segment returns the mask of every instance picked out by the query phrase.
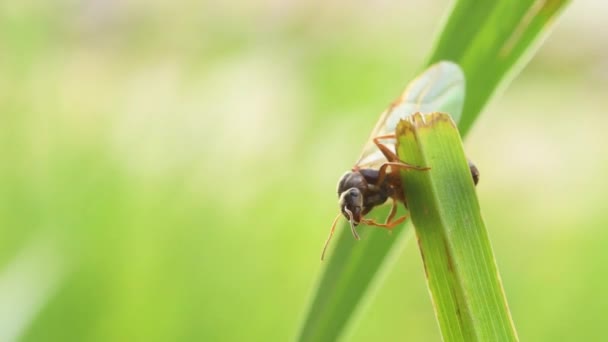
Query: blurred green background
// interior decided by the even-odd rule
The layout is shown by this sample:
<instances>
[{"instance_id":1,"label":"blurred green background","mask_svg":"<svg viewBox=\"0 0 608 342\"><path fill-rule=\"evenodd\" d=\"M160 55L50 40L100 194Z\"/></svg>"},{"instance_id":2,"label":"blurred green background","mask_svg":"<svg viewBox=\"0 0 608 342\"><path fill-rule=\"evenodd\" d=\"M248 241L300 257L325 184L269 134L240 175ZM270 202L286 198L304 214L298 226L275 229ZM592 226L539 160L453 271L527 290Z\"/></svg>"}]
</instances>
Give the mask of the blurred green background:
<instances>
[{"instance_id":1,"label":"blurred green background","mask_svg":"<svg viewBox=\"0 0 608 342\"><path fill-rule=\"evenodd\" d=\"M450 1L308 2L258 0L239 3L138 1L48 1L3 2L0 12L0 341L284 341L294 338L322 266L318 257L337 208L335 185L342 173L352 166L379 115L422 66ZM512 85L490 103L466 140L467 153L483 172L478 191L513 317L522 341L596 340L604 335L607 309L608 215L605 205L608 165L605 130L608 125L608 59L606 3L584 0L572 2L541 49ZM390 273L362 312L348 340L440 340L431 305L417 248L411 240Z\"/></svg>"}]
</instances>

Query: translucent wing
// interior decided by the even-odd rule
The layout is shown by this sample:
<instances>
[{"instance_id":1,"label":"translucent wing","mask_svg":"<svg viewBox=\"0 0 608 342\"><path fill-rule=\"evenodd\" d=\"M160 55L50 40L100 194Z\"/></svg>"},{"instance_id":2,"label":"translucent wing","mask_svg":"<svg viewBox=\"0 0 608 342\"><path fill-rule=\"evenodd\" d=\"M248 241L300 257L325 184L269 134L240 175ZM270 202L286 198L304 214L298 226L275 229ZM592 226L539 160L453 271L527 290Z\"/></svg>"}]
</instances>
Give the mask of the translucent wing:
<instances>
[{"instance_id":1,"label":"translucent wing","mask_svg":"<svg viewBox=\"0 0 608 342\"><path fill-rule=\"evenodd\" d=\"M378 167L387 160L373 142L373 138L394 133L400 120L417 112L427 113L434 112L442 112L450 114L456 123L460 120L465 94L465 80L463 72L457 64L443 60L431 66L408 85L400 97L386 110L382 114L363 150L361 157L355 165L361 168L371 168ZM383 139L382 142L394 151L395 147L395 139Z\"/></svg>"}]
</instances>

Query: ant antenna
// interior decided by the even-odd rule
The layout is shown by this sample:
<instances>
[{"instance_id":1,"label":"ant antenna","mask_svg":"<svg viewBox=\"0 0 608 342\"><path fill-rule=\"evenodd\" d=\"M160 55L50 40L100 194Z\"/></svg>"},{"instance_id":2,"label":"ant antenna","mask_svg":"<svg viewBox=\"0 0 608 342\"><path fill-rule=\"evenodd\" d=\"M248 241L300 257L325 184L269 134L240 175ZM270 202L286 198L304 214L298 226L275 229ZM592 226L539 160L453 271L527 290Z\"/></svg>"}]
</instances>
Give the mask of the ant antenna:
<instances>
[{"instance_id":1,"label":"ant antenna","mask_svg":"<svg viewBox=\"0 0 608 342\"><path fill-rule=\"evenodd\" d=\"M322 252L321 260L325 259L324 258L325 253L331 239L334 233L334 232L337 222L341 215L341 213L338 213L338 214L334 220L331 228L330 233L327 239Z\"/></svg>"}]
</instances>

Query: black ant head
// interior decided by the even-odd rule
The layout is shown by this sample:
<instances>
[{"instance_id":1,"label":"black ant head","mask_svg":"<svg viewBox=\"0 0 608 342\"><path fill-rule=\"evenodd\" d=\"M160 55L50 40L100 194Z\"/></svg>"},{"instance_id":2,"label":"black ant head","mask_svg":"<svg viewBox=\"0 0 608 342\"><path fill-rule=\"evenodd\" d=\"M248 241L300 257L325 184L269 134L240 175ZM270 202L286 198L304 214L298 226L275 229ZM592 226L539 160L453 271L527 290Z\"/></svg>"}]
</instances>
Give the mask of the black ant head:
<instances>
[{"instance_id":1,"label":"black ant head","mask_svg":"<svg viewBox=\"0 0 608 342\"><path fill-rule=\"evenodd\" d=\"M352 233L356 240L360 240L359 236L356 231L355 227L361 222L364 199L362 190L367 188L367 182L361 173L357 171L352 171L343 175L339 182L337 191L339 198L339 204L341 212L349 221ZM321 260L323 260L325 253L333 234L340 215L339 213L332 225L329 236L326 242L322 253Z\"/></svg>"},{"instance_id":2,"label":"black ant head","mask_svg":"<svg viewBox=\"0 0 608 342\"><path fill-rule=\"evenodd\" d=\"M358 225L361 220L361 216L364 201L362 189L367 188L367 182L360 172L347 172L341 179L338 185L339 206L342 213L350 222L353 227Z\"/></svg>"},{"instance_id":3,"label":"black ant head","mask_svg":"<svg viewBox=\"0 0 608 342\"><path fill-rule=\"evenodd\" d=\"M361 219L361 214L363 203L363 195L359 189L355 188L350 188L342 193L340 196L339 203L342 214L350 221L354 224L354 226L358 225Z\"/></svg>"}]
</instances>

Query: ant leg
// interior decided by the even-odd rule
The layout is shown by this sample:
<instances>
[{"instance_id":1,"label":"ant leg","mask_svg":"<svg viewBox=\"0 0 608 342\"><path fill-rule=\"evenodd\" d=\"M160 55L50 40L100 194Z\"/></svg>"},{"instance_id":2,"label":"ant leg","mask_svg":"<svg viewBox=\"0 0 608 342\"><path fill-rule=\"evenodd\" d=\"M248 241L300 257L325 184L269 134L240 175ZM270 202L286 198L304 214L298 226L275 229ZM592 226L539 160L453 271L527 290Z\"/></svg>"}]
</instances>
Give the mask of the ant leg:
<instances>
[{"instance_id":1,"label":"ant leg","mask_svg":"<svg viewBox=\"0 0 608 342\"><path fill-rule=\"evenodd\" d=\"M407 214L393 221L394 218L397 212L398 205L398 201L394 198L392 198L392 206L388 216L384 224L379 223L371 219L367 219L363 218L360 222L367 225L386 229L390 231L395 227L403 222L407 219Z\"/></svg>"},{"instance_id":2,"label":"ant leg","mask_svg":"<svg viewBox=\"0 0 608 342\"><path fill-rule=\"evenodd\" d=\"M377 146L387 159L390 162L399 161L399 159L397 155L392 151L384 144L380 142L380 140L385 139L396 139L396 135L394 134L388 134L390 135L378 136L374 138L373 137L373 141L376 146Z\"/></svg>"},{"instance_id":3,"label":"ant leg","mask_svg":"<svg viewBox=\"0 0 608 342\"><path fill-rule=\"evenodd\" d=\"M423 171L430 170L430 167L420 167L400 162L387 162L383 164L382 164L380 168L379 169L378 180L375 185L381 185L384 180L386 176L387 172L387 168L390 166L392 172L393 168L395 169L410 170L416 170Z\"/></svg>"},{"instance_id":4,"label":"ant leg","mask_svg":"<svg viewBox=\"0 0 608 342\"><path fill-rule=\"evenodd\" d=\"M381 228L386 229L390 231L398 225L402 223L407 219L407 215L405 215L389 223L384 223L384 224L376 222L370 219L362 219L361 222L369 226L372 226Z\"/></svg>"},{"instance_id":5,"label":"ant leg","mask_svg":"<svg viewBox=\"0 0 608 342\"><path fill-rule=\"evenodd\" d=\"M385 224L390 224L397 212L397 203L395 199L393 197L392 202L392 204L391 209L387 218L385 222Z\"/></svg>"},{"instance_id":6,"label":"ant leg","mask_svg":"<svg viewBox=\"0 0 608 342\"><path fill-rule=\"evenodd\" d=\"M383 164L380 168L379 171L378 181L376 183L377 185L382 184L386 175L388 166L395 167L393 168L399 169L408 170L407 169L420 170L428 170L431 168L425 167L420 167L405 163L399 160L398 156L385 145L380 142L381 139L396 139L395 134L388 134L390 135L379 136L374 138L373 141L379 149L384 155L387 158L388 162Z\"/></svg>"},{"instance_id":7,"label":"ant leg","mask_svg":"<svg viewBox=\"0 0 608 342\"><path fill-rule=\"evenodd\" d=\"M394 221L393 220L397 212L397 201L393 198L392 206L388 216L384 224L378 223L370 219L363 219L361 222L366 224L372 226L378 227L386 229L390 231L396 226L404 221L407 217L407 214Z\"/></svg>"}]
</instances>

